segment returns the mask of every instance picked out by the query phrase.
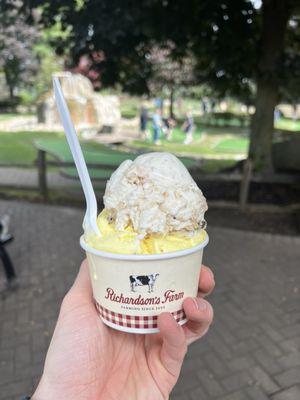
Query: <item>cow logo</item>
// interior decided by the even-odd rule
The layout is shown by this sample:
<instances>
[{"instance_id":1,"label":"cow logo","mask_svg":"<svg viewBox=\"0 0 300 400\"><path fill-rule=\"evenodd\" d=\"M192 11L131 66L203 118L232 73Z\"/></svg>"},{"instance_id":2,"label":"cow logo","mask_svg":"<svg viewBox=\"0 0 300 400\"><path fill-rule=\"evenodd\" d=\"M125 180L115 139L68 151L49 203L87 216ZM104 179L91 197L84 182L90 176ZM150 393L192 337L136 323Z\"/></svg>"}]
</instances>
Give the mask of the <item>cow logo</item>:
<instances>
[{"instance_id":1,"label":"cow logo","mask_svg":"<svg viewBox=\"0 0 300 400\"><path fill-rule=\"evenodd\" d=\"M129 279L130 279L131 292L136 292L135 288L138 286L148 286L148 293L154 292L153 291L154 285L156 280L159 275L158 273L154 273L156 274L144 275L130 275Z\"/></svg>"}]
</instances>

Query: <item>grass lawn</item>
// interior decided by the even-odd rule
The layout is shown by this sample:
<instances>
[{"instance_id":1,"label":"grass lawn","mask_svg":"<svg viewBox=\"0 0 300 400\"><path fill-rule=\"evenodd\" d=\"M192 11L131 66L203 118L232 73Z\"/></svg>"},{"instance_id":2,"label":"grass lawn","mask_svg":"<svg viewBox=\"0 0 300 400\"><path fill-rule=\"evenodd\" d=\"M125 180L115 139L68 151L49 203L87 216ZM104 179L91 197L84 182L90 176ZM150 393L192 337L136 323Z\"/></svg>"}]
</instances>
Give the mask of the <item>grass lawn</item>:
<instances>
[{"instance_id":1,"label":"grass lawn","mask_svg":"<svg viewBox=\"0 0 300 400\"><path fill-rule=\"evenodd\" d=\"M138 156L136 152L124 152L112 149L104 145L96 143L88 143L82 142L81 144L86 162L89 163L103 164L110 165L111 169L96 169L90 168L89 171L92 178L104 179L108 179L113 171L124 161L128 159L134 159ZM48 153L61 160L66 162L73 161L69 146L64 138L58 138L56 139L38 139L36 143L38 147L44 150ZM72 177L77 177L77 172L75 168L72 167L62 168L62 172ZM182 162L188 167L193 166L196 164L195 160L185 157L181 157Z\"/></svg>"},{"instance_id":2,"label":"grass lawn","mask_svg":"<svg viewBox=\"0 0 300 400\"><path fill-rule=\"evenodd\" d=\"M29 167L32 166L37 157L37 152L36 143L41 148L45 149L52 159L54 157L64 161L73 161L64 133L50 132L0 132L0 164L12 166L20 164L27 164ZM107 179L115 168L123 161L127 159L134 159L137 155L136 151L128 152L115 150L99 143L91 142L82 142L81 144L87 163L100 163L111 165L111 170L90 169L90 173L92 177L100 179ZM67 176L77 177L77 173L75 168L70 167L62 170ZM187 167L195 165L195 160L187 157L181 157L182 161Z\"/></svg>"},{"instance_id":3,"label":"grass lawn","mask_svg":"<svg viewBox=\"0 0 300 400\"><path fill-rule=\"evenodd\" d=\"M0 132L0 164L15 165L20 164L28 164L29 166L34 163L37 157L37 150L35 146L35 141L47 141L47 150L55 154L59 153L64 161L72 161L71 155L64 133L54 132ZM88 153L89 162L95 162L99 161L99 151L103 151L107 154L116 152L105 146L97 143L88 142L83 144L84 151Z\"/></svg>"},{"instance_id":4,"label":"grass lawn","mask_svg":"<svg viewBox=\"0 0 300 400\"><path fill-rule=\"evenodd\" d=\"M0 132L0 164L16 165L21 163L30 165L35 161L37 154L36 148L34 146L34 140L42 137L45 138L63 138L65 134L54 132L22 132Z\"/></svg>"},{"instance_id":5,"label":"grass lawn","mask_svg":"<svg viewBox=\"0 0 300 400\"><path fill-rule=\"evenodd\" d=\"M236 160L232 159L227 159L229 160L223 159L219 160L213 159L205 159L201 167L201 171L208 173L216 173L221 171L227 168L233 167L236 163Z\"/></svg>"},{"instance_id":6,"label":"grass lawn","mask_svg":"<svg viewBox=\"0 0 300 400\"><path fill-rule=\"evenodd\" d=\"M12 166L22 164L32 166L37 156L37 150L35 146L35 142L40 142L48 152L54 154L64 161L73 161L70 152L64 133L50 132L0 132L0 164ZM182 160L187 167L195 164L194 158L204 149L209 152L213 153L211 149L216 148L214 154L223 150L228 144L228 139L225 139L230 133L225 130L222 135L218 129L210 129L211 137L207 132L199 131L195 132L196 144L184 146L182 143L184 136L179 130L175 130L172 143L167 142L161 146L152 146L154 151L161 150L174 151L172 152L183 155ZM132 159L136 157L136 151L131 152L113 149L101 144L93 142L82 142L82 145L86 160L91 163L105 163L113 165L111 170L105 170L91 169L90 173L93 178L104 179L106 180L114 169L124 160L129 158ZM230 152L229 157L221 160L214 160L206 159L203 165L203 171L210 172L216 172L221 169L232 166L235 162ZM65 168L61 171L69 176L76 177L77 175L75 168ZM151 150L151 144L142 142L137 142L137 147L145 147L145 150ZM234 142L238 151L243 145L239 141L244 141L244 138L238 139L234 138ZM187 157L191 152L192 158ZM187 152L186 157L184 153L185 149Z\"/></svg>"},{"instance_id":7,"label":"grass lawn","mask_svg":"<svg viewBox=\"0 0 300 400\"><path fill-rule=\"evenodd\" d=\"M295 120L284 118L280 118L275 124L275 128L278 129L286 130L294 132L300 131L300 120Z\"/></svg>"},{"instance_id":8,"label":"grass lawn","mask_svg":"<svg viewBox=\"0 0 300 400\"><path fill-rule=\"evenodd\" d=\"M212 158L235 159L240 157L244 157L247 153L249 141L245 134L245 130L240 129L222 128L205 128L197 129L194 134L194 139L193 143L187 145L183 144L186 135L178 128L174 128L173 133L172 140L168 141L162 138L159 145L154 145L151 138L146 141L142 141L142 140L130 142L130 146L137 148L145 148L157 151L168 151L187 156L192 156L198 158Z\"/></svg>"},{"instance_id":9,"label":"grass lawn","mask_svg":"<svg viewBox=\"0 0 300 400\"><path fill-rule=\"evenodd\" d=\"M180 156L187 167L195 163L194 159L204 159L203 170L209 172L214 172L232 166L237 160L246 156L249 143L246 128L226 127L200 127L195 131L193 143L187 145L183 144L186 135L178 128L174 129L172 140L168 141L162 138L160 145L153 145L152 137L147 140L138 140L126 143L132 150L128 152L128 148L113 149L96 142L81 142L87 162L108 164L112 165L112 170L124 160L130 158L135 158L138 151L170 151ZM25 164L32 166L38 154L34 144L37 140L46 142L47 151L57 155L62 161L73 161L63 132L21 132L0 132L0 164L13 166L19 164ZM300 131L300 121L294 121L286 119L281 119L281 130L289 127L292 135L292 128ZM110 170L94 170L91 170L91 176L105 179L111 174ZM76 176L75 168L66 168L62 171L71 176ZM0 117L7 117L7 114Z\"/></svg>"},{"instance_id":10,"label":"grass lawn","mask_svg":"<svg viewBox=\"0 0 300 400\"><path fill-rule=\"evenodd\" d=\"M226 153L237 153L235 152L242 153L246 153L248 149L249 142L247 138L242 138L234 139L236 138L232 138L228 139L222 140L215 146L214 150L217 152Z\"/></svg>"},{"instance_id":11,"label":"grass lawn","mask_svg":"<svg viewBox=\"0 0 300 400\"><path fill-rule=\"evenodd\" d=\"M0 114L0 121L4 121L15 118L23 116L31 116L34 114L28 114L12 113L3 113L5 114Z\"/></svg>"}]
</instances>

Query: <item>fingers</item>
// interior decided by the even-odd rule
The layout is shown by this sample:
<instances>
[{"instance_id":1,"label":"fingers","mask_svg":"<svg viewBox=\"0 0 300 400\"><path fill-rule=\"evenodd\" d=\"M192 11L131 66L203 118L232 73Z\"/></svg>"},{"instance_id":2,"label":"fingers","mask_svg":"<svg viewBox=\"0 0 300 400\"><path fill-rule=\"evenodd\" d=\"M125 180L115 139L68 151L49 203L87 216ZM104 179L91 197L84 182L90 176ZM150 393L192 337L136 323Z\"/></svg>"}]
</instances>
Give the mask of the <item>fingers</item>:
<instances>
[{"instance_id":1,"label":"fingers","mask_svg":"<svg viewBox=\"0 0 300 400\"><path fill-rule=\"evenodd\" d=\"M187 344L190 344L196 340L202 337L207 331L213 319L213 309L209 302L208 302L202 298L196 297L198 298L188 298L183 301L183 306L188 322L184 325L183 329L187 340Z\"/></svg>"},{"instance_id":2,"label":"fingers","mask_svg":"<svg viewBox=\"0 0 300 400\"><path fill-rule=\"evenodd\" d=\"M206 267L207 266L202 265L200 274L199 285L199 292L201 296L205 296L211 293L214 288L215 284L214 276L213 273L210 268Z\"/></svg>"},{"instance_id":3,"label":"fingers","mask_svg":"<svg viewBox=\"0 0 300 400\"><path fill-rule=\"evenodd\" d=\"M196 340L202 337L208 331L209 327L212 322L213 318L213 309L211 305L205 300L202 297L206 296L211 293L215 286L215 282L213 273L210 268L202 265L200 274L199 283L199 289L197 298L188 298L183 301L183 306L188 322L184 325L183 329L187 340L187 344L190 344Z\"/></svg>"},{"instance_id":4,"label":"fingers","mask_svg":"<svg viewBox=\"0 0 300 400\"><path fill-rule=\"evenodd\" d=\"M163 341L160 354L161 361L164 367L172 376L177 378L179 375L182 363L187 350L186 340L185 335L182 328L175 320L171 313L162 313L158 318L158 327L160 331Z\"/></svg>"}]
</instances>

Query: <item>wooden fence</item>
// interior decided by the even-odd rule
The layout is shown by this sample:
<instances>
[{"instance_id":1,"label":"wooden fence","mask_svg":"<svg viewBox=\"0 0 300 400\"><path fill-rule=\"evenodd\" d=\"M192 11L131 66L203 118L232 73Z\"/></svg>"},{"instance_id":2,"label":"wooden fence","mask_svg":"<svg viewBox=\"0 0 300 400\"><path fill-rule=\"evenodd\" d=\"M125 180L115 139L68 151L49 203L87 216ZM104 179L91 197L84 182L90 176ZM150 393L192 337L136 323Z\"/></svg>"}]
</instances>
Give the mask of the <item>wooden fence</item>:
<instances>
[{"instance_id":1,"label":"wooden fence","mask_svg":"<svg viewBox=\"0 0 300 400\"><path fill-rule=\"evenodd\" d=\"M242 210L247 206L250 186L251 182L264 183L293 184L300 184L300 174L278 174L280 173L265 174L253 173L251 160L246 160L242 173L204 173L199 170L199 167L191 167L189 170L194 179L198 181L231 182L235 182L239 183L239 204ZM47 160L46 156L47 152L42 149L38 149L37 165L38 167L38 183L39 191L43 199L47 200L48 196L47 175L47 166L53 166L61 168L70 167L75 167L74 162L53 161ZM88 168L103 170L103 169L112 170L115 168L110 164L88 163ZM104 182L104 180L99 179L95 179L95 181Z\"/></svg>"}]
</instances>

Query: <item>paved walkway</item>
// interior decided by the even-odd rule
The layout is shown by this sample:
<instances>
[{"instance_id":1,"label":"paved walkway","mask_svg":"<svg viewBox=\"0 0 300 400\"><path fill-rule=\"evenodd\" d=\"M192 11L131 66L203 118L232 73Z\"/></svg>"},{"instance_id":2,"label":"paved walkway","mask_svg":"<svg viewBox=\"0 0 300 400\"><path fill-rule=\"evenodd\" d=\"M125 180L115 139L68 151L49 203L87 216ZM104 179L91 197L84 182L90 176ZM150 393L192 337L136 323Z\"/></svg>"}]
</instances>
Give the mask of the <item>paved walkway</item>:
<instances>
[{"instance_id":1,"label":"paved walkway","mask_svg":"<svg viewBox=\"0 0 300 400\"><path fill-rule=\"evenodd\" d=\"M215 309L215 323L205 338L191 346L179 381L170 399L179 400L300 400L300 331L299 280L300 239L216 228L209 229L211 241L205 253L205 262L214 268L217 287L211 299ZM0 400L17 400L22 395L31 393L41 372L46 350L52 333L60 302L74 278L83 255L78 245L78 238L81 232L82 210L31 204L15 201L0 201L0 214L9 211L12 216L12 224L16 239L9 248L21 281L21 288L0 302Z\"/></svg>"}]
</instances>

